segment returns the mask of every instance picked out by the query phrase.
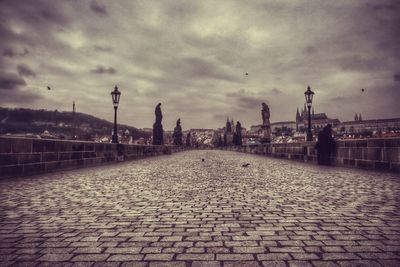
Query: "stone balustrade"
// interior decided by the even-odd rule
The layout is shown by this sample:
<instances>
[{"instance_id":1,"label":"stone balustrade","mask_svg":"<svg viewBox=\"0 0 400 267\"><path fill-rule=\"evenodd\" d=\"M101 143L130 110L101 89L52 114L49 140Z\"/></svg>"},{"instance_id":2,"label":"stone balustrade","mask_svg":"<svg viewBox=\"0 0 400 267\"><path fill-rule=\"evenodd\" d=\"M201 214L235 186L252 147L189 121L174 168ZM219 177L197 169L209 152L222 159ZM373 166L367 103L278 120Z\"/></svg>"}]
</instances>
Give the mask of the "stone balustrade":
<instances>
[{"instance_id":1,"label":"stone balustrade","mask_svg":"<svg viewBox=\"0 0 400 267\"><path fill-rule=\"evenodd\" d=\"M184 149L183 147L169 146L137 145L116 144L106 143L99 143L80 141L61 140L39 139L4 137L0 137L0 178L20 176L43 173L59 170L64 170L115 162L173 153Z\"/></svg>"},{"instance_id":2,"label":"stone balustrade","mask_svg":"<svg viewBox=\"0 0 400 267\"><path fill-rule=\"evenodd\" d=\"M184 150L184 147L143 145L132 145L60 140L36 139L5 137L0 137L0 178L20 176L43 173L59 170L64 170L141 158L169 154ZM384 171L400 172L400 138L345 140L336 142L336 149L332 161L334 165ZM261 145L250 145L238 147L228 147L223 149L241 152L264 155L281 158L316 163L315 142L300 143L271 144Z\"/></svg>"},{"instance_id":3,"label":"stone balustrade","mask_svg":"<svg viewBox=\"0 0 400 267\"><path fill-rule=\"evenodd\" d=\"M384 139L370 139L348 140L336 141L336 150L332 159L333 165L385 171L400 172L400 138L388 138ZM315 149L315 142L307 142L303 143L289 143L277 144L255 145L250 145L239 147L228 147L222 149L242 152L265 155L269 156L316 163L317 161L317 153Z\"/></svg>"}]
</instances>

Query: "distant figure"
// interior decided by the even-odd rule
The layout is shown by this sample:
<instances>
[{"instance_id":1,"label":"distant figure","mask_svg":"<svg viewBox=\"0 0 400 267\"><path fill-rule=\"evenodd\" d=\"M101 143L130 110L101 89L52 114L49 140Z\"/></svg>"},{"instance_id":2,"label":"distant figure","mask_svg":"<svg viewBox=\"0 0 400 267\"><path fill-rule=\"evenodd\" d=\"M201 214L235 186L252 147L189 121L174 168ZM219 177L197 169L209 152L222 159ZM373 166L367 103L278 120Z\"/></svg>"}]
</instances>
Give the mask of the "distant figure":
<instances>
[{"instance_id":1,"label":"distant figure","mask_svg":"<svg viewBox=\"0 0 400 267\"><path fill-rule=\"evenodd\" d=\"M51 87L49 86L46 87L48 88L46 89L51 90Z\"/></svg>"},{"instance_id":2,"label":"distant figure","mask_svg":"<svg viewBox=\"0 0 400 267\"><path fill-rule=\"evenodd\" d=\"M251 164L250 163L246 163L241 166L243 167L247 167Z\"/></svg>"},{"instance_id":3,"label":"distant figure","mask_svg":"<svg viewBox=\"0 0 400 267\"><path fill-rule=\"evenodd\" d=\"M206 161L204 160L206 159L202 158L202 162Z\"/></svg>"},{"instance_id":4,"label":"distant figure","mask_svg":"<svg viewBox=\"0 0 400 267\"><path fill-rule=\"evenodd\" d=\"M269 123L270 115L270 111L268 105L264 103L262 103L262 109L261 113L263 122L263 125L268 126L269 126L270 122Z\"/></svg>"},{"instance_id":5,"label":"distant figure","mask_svg":"<svg viewBox=\"0 0 400 267\"><path fill-rule=\"evenodd\" d=\"M330 166L331 164L331 157L333 154L335 150L336 146L334 138L332 136L332 128L331 124L327 124L319 133L318 136L318 140L316 144L315 148L317 151L317 160L319 165L325 165Z\"/></svg>"}]
</instances>

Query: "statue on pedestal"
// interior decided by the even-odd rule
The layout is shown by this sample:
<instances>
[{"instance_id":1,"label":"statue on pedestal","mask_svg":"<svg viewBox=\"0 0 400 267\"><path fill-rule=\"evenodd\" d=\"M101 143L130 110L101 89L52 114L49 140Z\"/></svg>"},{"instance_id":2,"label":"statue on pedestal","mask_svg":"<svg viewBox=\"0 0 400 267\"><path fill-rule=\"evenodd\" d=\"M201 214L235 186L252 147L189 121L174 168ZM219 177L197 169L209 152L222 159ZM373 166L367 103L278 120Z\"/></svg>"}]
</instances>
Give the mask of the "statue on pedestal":
<instances>
[{"instance_id":1,"label":"statue on pedestal","mask_svg":"<svg viewBox=\"0 0 400 267\"><path fill-rule=\"evenodd\" d=\"M238 120L237 122L236 126L236 130L234 134L233 141L234 145L239 146L243 145L242 144L242 129L241 124Z\"/></svg>"},{"instance_id":2,"label":"statue on pedestal","mask_svg":"<svg viewBox=\"0 0 400 267\"><path fill-rule=\"evenodd\" d=\"M156 106L155 111L155 122L153 125L153 145L162 145L164 144L163 137L163 128L161 123L162 121L161 103L160 103Z\"/></svg>"},{"instance_id":3,"label":"statue on pedestal","mask_svg":"<svg viewBox=\"0 0 400 267\"><path fill-rule=\"evenodd\" d=\"M260 142L263 143L270 143L271 141L271 133L270 120L269 122L270 116L270 112L269 108L267 104L263 102L262 105L261 116L262 114L262 120L263 122L261 127Z\"/></svg>"},{"instance_id":4,"label":"statue on pedestal","mask_svg":"<svg viewBox=\"0 0 400 267\"><path fill-rule=\"evenodd\" d=\"M228 117L225 128L224 135L223 145L226 146L231 146L233 143L233 136L232 125Z\"/></svg>"},{"instance_id":5,"label":"statue on pedestal","mask_svg":"<svg viewBox=\"0 0 400 267\"><path fill-rule=\"evenodd\" d=\"M175 128L172 137L173 137L173 141L174 145L181 146L182 144L182 130L181 125L180 118L179 118L176 123L176 127Z\"/></svg>"}]
</instances>

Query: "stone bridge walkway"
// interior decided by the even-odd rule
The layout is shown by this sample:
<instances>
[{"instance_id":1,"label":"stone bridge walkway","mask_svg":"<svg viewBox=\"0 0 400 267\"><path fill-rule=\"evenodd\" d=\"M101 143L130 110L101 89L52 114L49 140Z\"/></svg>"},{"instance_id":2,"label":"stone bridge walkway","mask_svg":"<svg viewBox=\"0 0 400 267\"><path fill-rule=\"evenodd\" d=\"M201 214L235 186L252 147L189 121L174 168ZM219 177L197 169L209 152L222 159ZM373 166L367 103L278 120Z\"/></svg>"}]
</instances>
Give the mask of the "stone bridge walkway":
<instances>
[{"instance_id":1,"label":"stone bridge walkway","mask_svg":"<svg viewBox=\"0 0 400 267\"><path fill-rule=\"evenodd\" d=\"M302 163L224 151L189 151L176 154L93 168L0 181L0 266L240 266L400 266L400 176L396 174L370 172L350 169L320 167ZM241 167L245 163L250 163L249 167Z\"/></svg>"}]
</instances>

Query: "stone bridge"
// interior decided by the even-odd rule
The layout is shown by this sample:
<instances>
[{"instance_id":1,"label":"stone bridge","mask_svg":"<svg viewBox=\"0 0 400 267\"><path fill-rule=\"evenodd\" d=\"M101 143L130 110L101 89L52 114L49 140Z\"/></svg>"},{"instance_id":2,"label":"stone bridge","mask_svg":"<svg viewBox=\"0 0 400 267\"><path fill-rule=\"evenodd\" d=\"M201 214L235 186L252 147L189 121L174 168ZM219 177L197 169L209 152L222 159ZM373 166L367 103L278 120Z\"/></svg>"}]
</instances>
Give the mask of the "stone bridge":
<instances>
[{"instance_id":1,"label":"stone bridge","mask_svg":"<svg viewBox=\"0 0 400 267\"><path fill-rule=\"evenodd\" d=\"M227 151L195 150L103 166L17 178L7 178L0 180L0 266L216 266L400 266L400 175L395 173L382 173L354 169L321 167L315 165L248 154Z\"/></svg>"}]
</instances>

